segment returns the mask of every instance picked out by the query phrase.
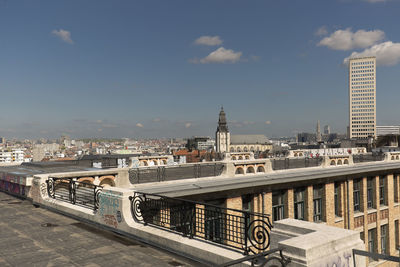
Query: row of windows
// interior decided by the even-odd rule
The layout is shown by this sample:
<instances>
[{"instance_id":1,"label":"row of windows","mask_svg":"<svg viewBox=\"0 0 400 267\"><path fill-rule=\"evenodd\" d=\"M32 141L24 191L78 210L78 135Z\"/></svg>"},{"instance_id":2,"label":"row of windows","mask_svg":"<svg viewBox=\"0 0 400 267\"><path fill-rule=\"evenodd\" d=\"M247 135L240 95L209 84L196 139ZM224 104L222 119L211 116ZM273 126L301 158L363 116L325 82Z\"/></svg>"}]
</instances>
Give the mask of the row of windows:
<instances>
[{"instance_id":1,"label":"row of windows","mask_svg":"<svg viewBox=\"0 0 400 267\"><path fill-rule=\"evenodd\" d=\"M374 97L356 97L352 98L352 100L367 100L374 99Z\"/></svg>"},{"instance_id":2,"label":"row of windows","mask_svg":"<svg viewBox=\"0 0 400 267\"><path fill-rule=\"evenodd\" d=\"M352 106L352 108L358 108L356 109L361 108L371 108L372 107L373 109L374 105L361 105L359 106Z\"/></svg>"},{"instance_id":3,"label":"row of windows","mask_svg":"<svg viewBox=\"0 0 400 267\"><path fill-rule=\"evenodd\" d=\"M373 92L376 90L372 89L356 89L351 91L353 92L351 93L358 92Z\"/></svg>"},{"instance_id":4,"label":"row of windows","mask_svg":"<svg viewBox=\"0 0 400 267\"><path fill-rule=\"evenodd\" d=\"M374 78L373 77L369 77L365 78L363 77L359 77L361 78L352 78L351 80L352 84L361 84L363 83L358 81L370 81L371 83L372 84L374 80Z\"/></svg>"},{"instance_id":5,"label":"row of windows","mask_svg":"<svg viewBox=\"0 0 400 267\"><path fill-rule=\"evenodd\" d=\"M373 116L374 114L375 113L371 113L367 112L369 113L353 113L352 116Z\"/></svg>"},{"instance_id":6,"label":"row of windows","mask_svg":"<svg viewBox=\"0 0 400 267\"><path fill-rule=\"evenodd\" d=\"M352 65L351 63L352 66L367 65L374 64L374 61L357 61L359 62L355 61L352 61Z\"/></svg>"},{"instance_id":7,"label":"row of windows","mask_svg":"<svg viewBox=\"0 0 400 267\"><path fill-rule=\"evenodd\" d=\"M352 102L352 104L372 104L375 102L373 101L354 101L356 102Z\"/></svg>"},{"instance_id":8,"label":"row of windows","mask_svg":"<svg viewBox=\"0 0 400 267\"><path fill-rule=\"evenodd\" d=\"M373 69L369 70L353 70L352 73L374 73Z\"/></svg>"},{"instance_id":9,"label":"row of windows","mask_svg":"<svg viewBox=\"0 0 400 267\"><path fill-rule=\"evenodd\" d=\"M374 76L373 73L365 73L361 74L352 74L351 76L352 78L357 77L373 77Z\"/></svg>"},{"instance_id":10,"label":"row of windows","mask_svg":"<svg viewBox=\"0 0 400 267\"><path fill-rule=\"evenodd\" d=\"M374 81L362 81L364 82L358 81L360 82L352 82L351 85L361 85L370 84L374 84Z\"/></svg>"},{"instance_id":11,"label":"row of windows","mask_svg":"<svg viewBox=\"0 0 400 267\"><path fill-rule=\"evenodd\" d=\"M374 109L352 109L352 112L362 112L375 111Z\"/></svg>"},{"instance_id":12,"label":"row of windows","mask_svg":"<svg viewBox=\"0 0 400 267\"><path fill-rule=\"evenodd\" d=\"M378 199L375 201L375 177L367 177L367 189L366 191L367 209L371 209L376 208L376 201L379 201L380 206L384 206L388 204L387 189L387 176L379 176L378 181ZM287 190L280 190L272 192L273 221L284 219L287 214L285 214L285 200L287 197ZM313 220L316 222L322 221L324 212L323 207L324 185L314 185L312 190L313 198ZM296 219L305 220L306 188L304 187L294 188L294 197L293 202L294 218ZM359 212L363 211L361 204L362 190L362 178L353 180L353 208L354 212ZM343 197L341 191L342 182L335 182L334 187L334 212L337 217L343 217L343 212L341 209L342 201ZM394 191L394 201L399 203L400 199L398 189L398 183L399 175L393 175ZM243 209L247 206L244 204ZM293 204L289 203L287 204L291 205Z\"/></svg>"},{"instance_id":13,"label":"row of windows","mask_svg":"<svg viewBox=\"0 0 400 267\"><path fill-rule=\"evenodd\" d=\"M375 66L373 65L369 65L371 64L364 66L355 66L351 67L352 69L352 70L367 69L371 69Z\"/></svg>"},{"instance_id":14,"label":"row of windows","mask_svg":"<svg viewBox=\"0 0 400 267\"><path fill-rule=\"evenodd\" d=\"M352 123L356 124L367 123L374 123L374 121L366 121L369 120L374 120L374 117L352 117Z\"/></svg>"},{"instance_id":15,"label":"row of windows","mask_svg":"<svg viewBox=\"0 0 400 267\"><path fill-rule=\"evenodd\" d=\"M354 93L353 91L352 96L352 97L363 96L373 96L376 94L372 93Z\"/></svg>"},{"instance_id":16,"label":"row of windows","mask_svg":"<svg viewBox=\"0 0 400 267\"><path fill-rule=\"evenodd\" d=\"M374 86L372 85L364 85L360 86L352 86L351 89L356 89L367 88L371 88Z\"/></svg>"}]
</instances>

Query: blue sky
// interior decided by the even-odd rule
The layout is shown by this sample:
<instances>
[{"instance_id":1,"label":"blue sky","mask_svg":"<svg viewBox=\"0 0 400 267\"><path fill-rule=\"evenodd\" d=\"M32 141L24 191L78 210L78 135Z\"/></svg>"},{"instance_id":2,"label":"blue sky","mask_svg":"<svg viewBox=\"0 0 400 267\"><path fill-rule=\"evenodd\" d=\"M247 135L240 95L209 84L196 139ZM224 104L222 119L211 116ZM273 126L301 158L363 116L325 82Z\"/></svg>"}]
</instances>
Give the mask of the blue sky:
<instances>
[{"instance_id":1,"label":"blue sky","mask_svg":"<svg viewBox=\"0 0 400 267\"><path fill-rule=\"evenodd\" d=\"M268 136L290 136L299 131L314 131L317 120L330 125L332 130L344 133L348 122L348 101L347 70L343 62L348 56L377 54L377 125L400 124L397 108L400 79L400 0L355 0L307 1L303 0L257 1L233 0L169 1L89 1L38 1L0 0L0 136L24 138L53 137L68 134L72 137L188 137L194 135L214 135L220 107L224 106L232 134L264 134Z\"/></svg>"}]
</instances>

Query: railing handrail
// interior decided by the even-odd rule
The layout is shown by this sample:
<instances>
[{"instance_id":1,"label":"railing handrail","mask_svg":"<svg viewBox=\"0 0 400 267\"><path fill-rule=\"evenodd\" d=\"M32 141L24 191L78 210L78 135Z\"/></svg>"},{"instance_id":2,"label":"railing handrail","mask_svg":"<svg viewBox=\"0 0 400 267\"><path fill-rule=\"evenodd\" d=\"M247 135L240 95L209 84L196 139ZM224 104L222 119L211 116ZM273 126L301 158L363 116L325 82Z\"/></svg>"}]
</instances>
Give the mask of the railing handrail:
<instances>
[{"instance_id":1,"label":"railing handrail","mask_svg":"<svg viewBox=\"0 0 400 267\"><path fill-rule=\"evenodd\" d=\"M134 192L134 195L129 197L131 204L131 212L134 219L137 222L182 234L190 238L196 237L202 239L238 250L242 251L247 256L249 252L256 253L267 250L270 244L270 232L273 227L269 215L260 213L243 210L227 208L211 204L176 198L169 197L156 194L138 192Z\"/></svg>"},{"instance_id":2,"label":"railing handrail","mask_svg":"<svg viewBox=\"0 0 400 267\"><path fill-rule=\"evenodd\" d=\"M265 259L265 257L269 256L274 253L279 252L280 260L277 256L272 258L279 260L282 265L280 266L285 266L291 262L291 258L285 258L283 255L283 249L281 248L274 248L276 249L271 249L267 251L263 252L253 255L249 255L243 258L227 262L217 266L220 267L225 267L230 266L248 261L251 261L252 265L250 266L253 266L258 263L258 261L266 260Z\"/></svg>"},{"instance_id":3,"label":"railing handrail","mask_svg":"<svg viewBox=\"0 0 400 267\"><path fill-rule=\"evenodd\" d=\"M83 181L78 181L73 179L63 178L49 177L46 181L47 187L48 196L51 198L69 202L75 205L87 207L92 208L95 212L99 207L99 195L104 186L97 185ZM93 203L89 202L85 202L81 199L77 199L77 191L83 188L78 189L75 185L85 185L84 189L85 188L90 189L88 190L93 190L93 196L89 195L89 197L93 197ZM58 199L56 189L55 182L60 181L68 186L68 199L63 197L62 193L58 195L59 197ZM87 205L89 203L92 205Z\"/></svg>"},{"instance_id":4,"label":"railing handrail","mask_svg":"<svg viewBox=\"0 0 400 267\"><path fill-rule=\"evenodd\" d=\"M247 213L252 216L266 217L270 217L272 215L265 213L251 212L237 209L222 207L217 205L209 204L204 202L188 200L180 198L170 197L157 194L135 191L134 193L141 194L144 196L148 195L149 196L154 196L165 199L169 199L179 201L186 202L194 204L203 205L209 207L231 211L239 212L243 213Z\"/></svg>"}]
</instances>

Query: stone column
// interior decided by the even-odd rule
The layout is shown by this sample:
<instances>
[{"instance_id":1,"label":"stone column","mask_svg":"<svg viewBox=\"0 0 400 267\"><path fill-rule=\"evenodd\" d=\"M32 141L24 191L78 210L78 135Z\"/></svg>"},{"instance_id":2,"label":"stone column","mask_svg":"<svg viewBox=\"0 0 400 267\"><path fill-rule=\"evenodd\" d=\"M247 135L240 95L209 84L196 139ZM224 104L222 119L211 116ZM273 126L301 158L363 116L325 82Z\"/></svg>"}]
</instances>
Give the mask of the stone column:
<instances>
[{"instance_id":1,"label":"stone column","mask_svg":"<svg viewBox=\"0 0 400 267\"><path fill-rule=\"evenodd\" d=\"M325 183L323 202L324 217L323 220L328 224L326 225L330 225L334 226L335 222L335 211L334 192L334 183L327 183L326 185Z\"/></svg>"},{"instance_id":2,"label":"stone column","mask_svg":"<svg viewBox=\"0 0 400 267\"><path fill-rule=\"evenodd\" d=\"M286 218L294 218L294 193L293 189L288 189L287 192L285 199L285 212Z\"/></svg>"},{"instance_id":3,"label":"stone column","mask_svg":"<svg viewBox=\"0 0 400 267\"><path fill-rule=\"evenodd\" d=\"M379 176L375 176L373 186L374 184L374 190L375 194L374 195L377 213L376 224L376 240L375 245L376 251L377 253L381 253L380 230L380 213L379 186Z\"/></svg>"},{"instance_id":4,"label":"stone column","mask_svg":"<svg viewBox=\"0 0 400 267\"><path fill-rule=\"evenodd\" d=\"M397 255L398 257L398 253L396 253L395 240L395 236L394 215L394 191L393 174L389 174L391 175L387 175L386 184L386 189L388 208L388 226L387 241L388 239L387 246L387 252L391 255Z\"/></svg>"},{"instance_id":5,"label":"stone column","mask_svg":"<svg viewBox=\"0 0 400 267\"><path fill-rule=\"evenodd\" d=\"M313 186L307 186L305 192L306 190L305 199L305 220L308 221L313 221Z\"/></svg>"}]
</instances>

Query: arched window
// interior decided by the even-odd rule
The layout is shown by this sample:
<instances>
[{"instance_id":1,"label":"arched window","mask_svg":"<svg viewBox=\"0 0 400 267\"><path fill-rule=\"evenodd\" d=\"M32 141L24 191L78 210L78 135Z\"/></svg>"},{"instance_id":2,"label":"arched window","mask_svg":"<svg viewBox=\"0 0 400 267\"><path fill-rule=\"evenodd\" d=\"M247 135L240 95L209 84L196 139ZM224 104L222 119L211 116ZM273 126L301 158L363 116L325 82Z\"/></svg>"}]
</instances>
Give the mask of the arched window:
<instances>
[{"instance_id":1,"label":"arched window","mask_svg":"<svg viewBox=\"0 0 400 267\"><path fill-rule=\"evenodd\" d=\"M349 163L349 162L346 158L344 161L345 166L346 165L350 164Z\"/></svg>"},{"instance_id":2,"label":"arched window","mask_svg":"<svg viewBox=\"0 0 400 267\"><path fill-rule=\"evenodd\" d=\"M247 168L246 173L255 173L255 171L253 167L251 166Z\"/></svg>"},{"instance_id":3,"label":"arched window","mask_svg":"<svg viewBox=\"0 0 400 267\"><path fill-rule=\"evenodd\" d=\"M331 165L336 165L336 164L335 160L332 160L330 164Z\"/></svg>"},{"instance_id":4,"label":"arched window","mask_svg":"<svg viewBox=\"0 0 400 267\"><path fill-rule=\"evenodd\" d=\"M342 161L340 159L337 161L337 165L342 165Z\"/></svg>"},{"instance_id":5,"label":"arched window","mask_svg":"<svg viewBox=\"0 0 400 267\"><path fill-rule=\"evenodd\" d=\"M258 166L257 169L258 174L260 172L265 172L265 170L263 166Z\"/></svg>"},{"instance_id":6,"label":"arched window","mask_svg":"<svg viewBox=\"0 0 400 267\"><path fill-rule=\"evenodd\" d=\"M235 174L244 174L244 171L242 167L238 167L235 172Z\"/></svg>"}]
</instances>

